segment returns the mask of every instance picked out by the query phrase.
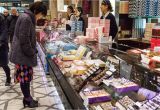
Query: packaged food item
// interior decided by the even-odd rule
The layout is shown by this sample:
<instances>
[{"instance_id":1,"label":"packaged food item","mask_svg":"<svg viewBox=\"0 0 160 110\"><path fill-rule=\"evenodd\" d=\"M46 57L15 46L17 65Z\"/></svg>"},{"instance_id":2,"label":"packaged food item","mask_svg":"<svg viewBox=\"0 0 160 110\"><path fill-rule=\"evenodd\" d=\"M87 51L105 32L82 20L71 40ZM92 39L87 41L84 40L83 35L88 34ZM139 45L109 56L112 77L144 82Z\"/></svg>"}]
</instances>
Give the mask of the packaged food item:
<instances>
[{"instance_id":1,"label":"packaged food item","mask_svg":"<svg viewBox=\"0 0 160 110\"><path fill-rule=\"evenodd\" d=\"M85 66L85 62L81 60L74 60L73 63L78 66Z\"/></svg>"},{"instance_id":2,"label":"packaged food item","mask_svg":"<svg viewBox=\"0 0 160 110\"><path fill-rule=\"evenodd\" d=\"M139 88L139 86L133 82L130 81L124 78L114 78L110 79L107 79L103 80L103 83L107 86L112 86L116 92L121 93L123 93L131 91L137 91Z\"/></svg>"},{"instance_id":3,"label":"packaged food item","mask_svg":"<svg viewBox=\"0 0 160 110\"><path fill-rule=\"evenodd\" d=\"M82 59L82 58L84 55L87 49L86 47L80 46L77 51L75 55L62 55L62 60L66 61L67 60L78 60Z\"/></svg>"},{"instance_id":4,"label":"packaged food item","mask_svg":"<svg viewBox=\"0 0 160 110\"><path fill-rule=\"evenodd\" d=\"M108 94L105 90L101 89L97 90L94 90L82 91L81 90L80 95L84 101L84 103L86 106L90 104L98 103L102 102L106 102L111 100L111 98L110 94Z\"/></svg>"},{"instance_id":5,"label":"packaged food item","mask_svg":"<svg viewBox=\"0 0 160 110\"><path fill-rule=\"evenodd\" d=\"M160 56L155 56L151 58L150 61L149 66L152 68L159 68L160 66Z\"/></svg>"},{"instance_id":6,"label":"packaged food item","mask_svg":"<svg viewBox=\"0 0 160 110\"><path fill-rule=\"evenodd\" d=\"M85 66L79 66L75 69L77 69L77 75L83 75L87 69Z\"/></svg>"},{"instance_id":7,"label":"packaged food item","mask_svg":"<svg viewBox=\"0 0 160 110\"><path fill-rule=\"evenodd\" d=\"M72 55L75 55L77 51L78 50L69 50L68 53Z\"/></svg>"},{"instance_id":8,"label":"packaged food item","mask_svg":"<svg viewBox=\"0 0 160 110\"><path fill-rule=\"evenodd\" d=\"M148 100L144 103L143 103L139 106L140 108L141 109L145 110L143 109L148 110L159 110L160 108L160 94L157 94L155 97L149 100Z\"/></svg>"},{"instance_id":9,"label":"packaged food item","mask_svg":"<svg viewBox=\"0 0 160 110\"><path fill-rule=\"evenodd\" d=\"M89 109L94 110L117 110L117 108L112 105L111 102L106 102L104 103L100 103L89 105Z\"/></svg>"},{"instance_id":10,"label":"packaged food item","mask_svg":"<svg viewBox=\"0 0 160 110\"><path fill-rule=\"evenodd\" d=\"M156 96L156 92L154 92L150 90L144 88L140 88L138 91L138 95L143 95L145 98L146 99L148 100L151 99Z\"/></svg>"},{"instance_id":11,"label":"packaged food item","mask_svg":"<svg viewBox=\"0 0 160 110\"><path fill-rule=\"evenodd\" d=\"M136 103L134 101L127 96L124 97L118 101L120 104L126 108L128 108L134 105Z\"/></svg>"}]
</instances>

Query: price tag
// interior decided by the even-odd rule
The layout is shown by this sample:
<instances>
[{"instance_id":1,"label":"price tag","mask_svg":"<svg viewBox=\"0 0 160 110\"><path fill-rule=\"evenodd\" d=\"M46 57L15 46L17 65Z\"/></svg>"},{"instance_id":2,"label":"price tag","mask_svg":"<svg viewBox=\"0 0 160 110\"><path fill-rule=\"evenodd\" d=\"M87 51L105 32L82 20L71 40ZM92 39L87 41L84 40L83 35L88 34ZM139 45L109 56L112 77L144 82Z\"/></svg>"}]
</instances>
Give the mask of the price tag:
<instances>
[{"instance_id":1,"label":"price tag","mask_svg":"<svg viewBox=\"0 0 160 110\"><path fill-rule=\"evenodd\" d=\"M108 69L112 72L115 72L116 70L114 65L112 64L110 64L110 69Z\"/></svg>"},{"instance_id":2,"label":"price tag","mask_svg":"<svg viewBox=\"0 0 160 110\"><path fill-rule=\"evenodd\" d=\"M106 74L110 76L113 74L111 71L107 71Z\"/></svg>"},{"instance_id":3,"label":"price tag","mask_svg":"<svg viewBox=\"0 0 160 110\"><path fill-rule=\"evenodd\" d=\"M82 75L81 77L84 81L87 77L85 75Z\"/></svg>"},{"instance_id":4,"label":"price tag","mask_svg":"<svg viewBox=\"0 0 160 110\"><path fill-rule=\"evenodd\" d=\"M86 56L86 60L90 60L91 58L92 51L89 51Z\"/></svg>"},{"instance_id":5,"label":"price tag","mask_svg":"<svg viewBox=\"0 0 160 110\"><path fill-rule=\"evenodd\" d=\"M106 62L106 67L110 68L109 67L110 63L108 62Z\"/></svg>"}]
</instances>

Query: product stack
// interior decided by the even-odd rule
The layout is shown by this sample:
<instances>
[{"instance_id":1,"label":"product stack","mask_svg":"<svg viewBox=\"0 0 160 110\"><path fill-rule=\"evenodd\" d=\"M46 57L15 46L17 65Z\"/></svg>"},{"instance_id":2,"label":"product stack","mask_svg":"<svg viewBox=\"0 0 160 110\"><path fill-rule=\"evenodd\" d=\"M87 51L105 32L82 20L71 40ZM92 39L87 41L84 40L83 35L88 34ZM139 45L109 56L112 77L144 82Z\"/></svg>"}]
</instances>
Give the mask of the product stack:
<instances>
[{"instance_id":1,"label":"product stack","mask_svg":"<svg viewBox=\"0 0 160 110\"><path fill-rule=\"evenodd\" d=\"M144 37L145 40L150 40L152 37L152 30L155 25L155 23L146 23L146 25Z\"/></svg>"},{"instance_id":2,"label":"product stack","mask_svg":"<svg viewBox=\"0 0 160 110\"><path fill-rule=\"evenodd\" d=\"M119 14L128 14L129 12L129 1L120 1L120 5L119 8L120 6L119 10Z\"/></svg>"},{"instance_id":3,"label":"product stack","mask_svg":"<svg viewBox=\"0 0 160 110\"><path fill-rule=\"evenodd\" d=\"M111 97L109 93L108 94L105 90L101 89L97 89L99 90L90 90L82 91L81 90L80 95L84 101L84 105L87 106L90 104L100 103L105 102L111 101Z\"/></svg>"},{"instance_id":4,"label":"product stack","mask_svg":"<svg viewBox=\"0 0 160 110\"><path fill-rule=\"evenodd\" d=\"M106 43L109 39L109 33L110 21L109 20L101 19L98 17L89 17L88 20L88 28L86 28L86 36L82 38L85 38L81 40L88 41L98 41L100 43ZM79 35L77 38L77 41L79 41Z\"/></svg>"},{"instance_id":5,"label":"product stack","mask_svg":"<svg viewBox=\"0 0 160 110\"><path fill-rule=\"evenodd\" d=\"M120 78L116 79L118 78L112 78L114 79L109 79L103 80L103 82L106 86L110 86L113 87L115 92L119 93L123 93L133 91L137 91L139 88L139 86L133 82L131 82L131 81L124 78Z\"/></svg>"},{"instance_id":6,"label":"product stack","mask_svg":"<svg viewBox=\"0 0 160 110\"><path fill-rule=\"evenodd\" d=\"M129 0L129 17L133 18L140 17L146 17L150 16L148 17L155 16L160 16L159 14L160 12L159 8L160 6L159 7L160 1L158 0Z\"/></svg>"},{"instance_id":7,"label":"product stack","mask_svg":"<svg viewBox=\"0 0 160 110\"><path fill-rule=\"evenodd\" d=\"M83 26L83 22L81 21L69 21L69 22L71 26L71 32L78 32L76 31L81 32L82 32Z\"/></svg>"}]
</instances>

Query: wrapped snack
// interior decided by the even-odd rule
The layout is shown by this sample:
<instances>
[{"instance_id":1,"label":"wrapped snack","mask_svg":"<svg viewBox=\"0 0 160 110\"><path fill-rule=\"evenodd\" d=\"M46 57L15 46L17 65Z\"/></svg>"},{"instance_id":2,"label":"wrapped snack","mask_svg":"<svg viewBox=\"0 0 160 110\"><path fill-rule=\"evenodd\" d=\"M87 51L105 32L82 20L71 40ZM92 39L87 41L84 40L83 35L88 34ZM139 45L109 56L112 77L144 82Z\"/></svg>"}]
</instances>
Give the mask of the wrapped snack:
<instances>
[{"instance_id":1,"label":"wrapped snack","mask_svg":"<svg viewBox=\"0 0 160 110\"><path fill-rule=\"evenodd\" d=\"M81 60L74 60L73 63L78 66L85 66L85 62Z\"/></svg>"},{"instance_id":2,"label":"wrapped snack","mask_svg":"<svg viewBox=\"0 0 160 110\"><path fill-rule=\"evenodd\" d=\"M87 69L85 66L79 66L75 69L77 69L77 74L75 75L80 75L84 74Z\"/></svg>"},{"instance_id":3,"label":"wrapped snack","mask_svg":"<svg viewBox=\"0 0 160 110\"><path fill-rule=\"evenodd\" d=\"M151 58L149 65L151 68L160 68L160 56L155 56Z\"/></svg>"},{"instance_id":4,"label":"wrapped snack","mask_svg":"<svg viewBox=\"0 0 160 110\"><path fill-rule=\"evenodd\" d=\"M78 50L69 50L68 53L72 55L75 55L77 51Z\"/></svg>"}]
</instances>

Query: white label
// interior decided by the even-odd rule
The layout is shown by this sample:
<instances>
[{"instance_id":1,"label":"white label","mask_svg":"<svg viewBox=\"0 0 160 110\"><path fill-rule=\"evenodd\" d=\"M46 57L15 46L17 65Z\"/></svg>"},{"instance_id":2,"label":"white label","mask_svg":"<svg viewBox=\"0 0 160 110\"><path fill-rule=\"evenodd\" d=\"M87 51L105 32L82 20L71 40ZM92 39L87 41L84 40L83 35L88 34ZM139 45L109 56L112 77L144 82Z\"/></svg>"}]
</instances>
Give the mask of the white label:
<instances>
[{"instance_id":1,"label":"white label","mask_svg":"<svg viewBox=\"0 0 160 110\"><path fill-rule=\"evenodd\" d=\"M110 69L108 69L112 72L115 72L116 70L114 65L110 64Z\"/></svg>"},{"instance_id":2,"label":"white label","mask_svg":"<svg viewBox=\"0 0 160 110\"><path fill-rule=\"evenodd\" d=\"M110 76L112 75L112 72L111 71L107 71L106 74Z\"/></svg>"}]
</instances>

